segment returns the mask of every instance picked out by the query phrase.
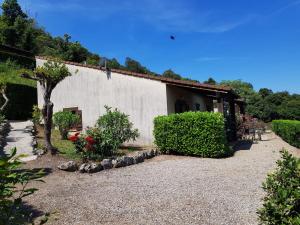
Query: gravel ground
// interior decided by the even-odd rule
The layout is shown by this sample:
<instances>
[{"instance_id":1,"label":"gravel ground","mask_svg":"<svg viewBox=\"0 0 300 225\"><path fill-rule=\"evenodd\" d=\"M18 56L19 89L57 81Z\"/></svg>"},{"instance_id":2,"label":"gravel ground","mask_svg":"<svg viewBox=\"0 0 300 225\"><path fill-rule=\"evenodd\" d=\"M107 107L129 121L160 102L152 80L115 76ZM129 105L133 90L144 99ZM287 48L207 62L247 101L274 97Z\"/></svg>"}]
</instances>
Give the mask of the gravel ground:
<instances>
[{"instance_id":1,"label":"gravel ground","mask_svg":"<svg viewBox=\"0 0 300 225\"><path fill-rule=\"evenodd\" d=\"M274 168L276 160L280 157L279 150L284 147L297 154L300 150L293 148L271 133L263 136L263 141L252 145L250 149L246 150L248 146L240 146L241 150L236 152L233 158L221 159L207 159L178 156L159 156L144 163L128 167L103 171L94 175L61 172L55 169L45 178L46 184L38 184L39 191L26 199L28 203L44 213L50 213L48 224L78 224L82 225L99 224L172 224L234 225L257 224L256 210L261 204L260 200L263 195L261 184L268 172ZM51 162L46 157L30 163L29 167L42 166Z\"/></svg>"}]
</instances>

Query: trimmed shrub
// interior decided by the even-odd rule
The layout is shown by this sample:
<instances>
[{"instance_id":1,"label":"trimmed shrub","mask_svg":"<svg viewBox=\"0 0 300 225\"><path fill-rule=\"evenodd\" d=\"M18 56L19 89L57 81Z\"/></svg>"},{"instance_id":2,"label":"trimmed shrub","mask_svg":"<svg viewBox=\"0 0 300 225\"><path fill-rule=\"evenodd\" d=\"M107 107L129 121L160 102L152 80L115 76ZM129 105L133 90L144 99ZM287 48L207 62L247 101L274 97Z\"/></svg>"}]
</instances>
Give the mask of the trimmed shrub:
<instances>
[{"instance_id":1,"label":"trimmed shrub","mask_svg":"<svg viewBox=\"0 0 300 225\"><path fill-rule=\"evenodd\" d=\"M185 155L190 155L215 158L228 156L230 153L230 149L227 144L224 119L222 114L209 112L186 112L179 114L174 114L166 116L159 116L154 119L154 129L155 143L163 153L174 152Z\"/></svg>"},{"instance_id":2,"label":"trimmed shrub","mask_svg":"<svg viewBox=\"0 0 300 225\"><path fill-rule=\"evenodd\" d=\"M286 151L282 151L282 160L277 161L277 168L274 173L268 175L266 180L263 184L263 189L265 190L266 194L262 208L258 210L259 217L261 224L268 225L286 224L293 225L300 225L300 159L294 157Z\"/></svg>"},{"instance_id":3,"label":"trimmed shrub","mask_svg":"<svg viewBox=\"0 0 300 225\"><path fill-rule=\"evenodd\" d=\"M289 143L289 144L294 146L300 148L300 121L292 120L273 120L272 123L272 130L279 136L284 140Z\"/></svg>"},{"instance_id":4,"label":"trimmed shrub","mask_svg":"<svg viewBox=\"0 0 300 225\"><path fill-rule=\"evenodd\" d=\"M73 126L79 123L80 119L81 118L77 115L69 111L58 111L60 112L56 112L53 116L53 122L55 126L57 126L60 132L62 140L66 140L68 137L68 132L72 127Z\"/></svg>"}]
</instances>

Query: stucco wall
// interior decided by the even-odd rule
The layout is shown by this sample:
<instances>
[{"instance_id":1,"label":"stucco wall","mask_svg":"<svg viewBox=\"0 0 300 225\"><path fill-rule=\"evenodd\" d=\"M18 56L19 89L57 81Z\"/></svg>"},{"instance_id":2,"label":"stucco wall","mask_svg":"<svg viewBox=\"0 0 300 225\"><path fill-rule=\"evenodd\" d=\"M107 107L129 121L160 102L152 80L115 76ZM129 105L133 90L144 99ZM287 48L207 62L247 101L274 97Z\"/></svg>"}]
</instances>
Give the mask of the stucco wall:
<instances>
[{"instance_id":1,"label":"stucco wall","mask_svg":"<svg viewBox=\"0 0 300 225\"><path fill-rule=\"evenodd\" d=\"M160 82L142 78L138 78L117 73L110 73L109 76L106 72L89 68L67 65L70 71L73 75L64 79L53 91L51 99L54 104L54 112L60 111L64 108L77 107L82 111L83 128L94 125L99 116L105 112L104 106L107 105L111 107L115 107L126 114L130 115L130 121L134 122L134 127L138 129L140 133L140 138L133 144L144 145L149 145L153 144L153 120L156 115L167 115L167 106L166 85ZM42 106L42 90L38 85L38 102L40 109ZM37 66L41 66L46 60L37 59ZM76 74L74 72L78 70Z\"/></svg>"},{"instance_id":2,"label":"stucco wall","mask_svg":"<svg viewBox=\"0 0 300 225\"><path fill-rule=\"evenodd\" d=\"M168 110L168 114L176 113L175 112L175 102L178 100L183 100L188 104L189 108L189 110L194 111L196 110L196 104L200 104L200 111L205 111L207 110L206 106L205 99L201 94L194 93L192 92L188 89L169 85L167 85L167 98Z\"/></svg>"}]
</instances>

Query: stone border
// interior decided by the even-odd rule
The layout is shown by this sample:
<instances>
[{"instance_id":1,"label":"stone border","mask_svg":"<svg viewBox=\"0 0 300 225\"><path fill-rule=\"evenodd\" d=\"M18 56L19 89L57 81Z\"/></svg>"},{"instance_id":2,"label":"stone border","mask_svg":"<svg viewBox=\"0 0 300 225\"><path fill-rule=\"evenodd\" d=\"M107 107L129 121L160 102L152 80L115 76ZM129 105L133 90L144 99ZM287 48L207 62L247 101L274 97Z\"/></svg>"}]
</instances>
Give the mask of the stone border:
<instances>
[{"instance_id":1,"label":"stone border","mask_svg":"<svg viewBox=\"0 0 300 225\"><path fill-rule=\"evenodd\" d=\"M0 124L0 151L3 151L3 149L7 142L6 143L6 138L8 134L9 133L11 128L8 120L5 120L4 122Z\"/></svg>"},{"instance_id":2,"label":"stone border","mask_svg":"<svg viewBox=\"0 0 300 225\"><path fill-rule=\"evenodd\" d=\"M150 149L152 150L142 151L137 153L137 154L130 156L125 156L119 157L112 159L104 159L99 163L91 162L93 163L84 163L82 164L78 167L77 163L73 161L69 161L58 166L59 169L65 171L74 172L78 170L81 173L93 173L108 169L124 167L144 162L145 159L149 159L154 157L160 154L158 150L154 149Z\"/></svg>"}]
</instances>

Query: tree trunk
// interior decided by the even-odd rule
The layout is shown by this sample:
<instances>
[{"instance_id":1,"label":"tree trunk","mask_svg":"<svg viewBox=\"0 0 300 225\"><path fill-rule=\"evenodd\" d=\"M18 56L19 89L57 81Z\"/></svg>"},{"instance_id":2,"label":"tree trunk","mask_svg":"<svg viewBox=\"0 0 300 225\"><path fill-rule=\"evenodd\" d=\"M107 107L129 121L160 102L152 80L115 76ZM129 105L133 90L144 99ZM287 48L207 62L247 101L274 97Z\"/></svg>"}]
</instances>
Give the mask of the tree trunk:
<instances>
[{"instance_id":1,"label":"tree trunk","mask_svg":"<svg viewBox=\"0 0 300 225\"><path fill-rule=\"evenodd\" d=\"M50 101L51 91L49 92L46 88L44 95L44 105L42 111L44 122L44 127L45 143L45 147L47 151L51 152L52 155L54 155L57 153L57 149L52 145L51 140L52 119L53 111L53 103Z\"/></svg>"},{"instance_id":2,"label":"tree trunk","mask_svg":"<svg viewBox=\"0 0 300 225\"><path fill-rule=\"evenodd\" d=\"M2 95L5 100L5 103L1 106L0 111L1 112L2 112L8 103L9 101L8 97L6 95L5 91L2 91Z\"/></svg>"}]
</instances>

